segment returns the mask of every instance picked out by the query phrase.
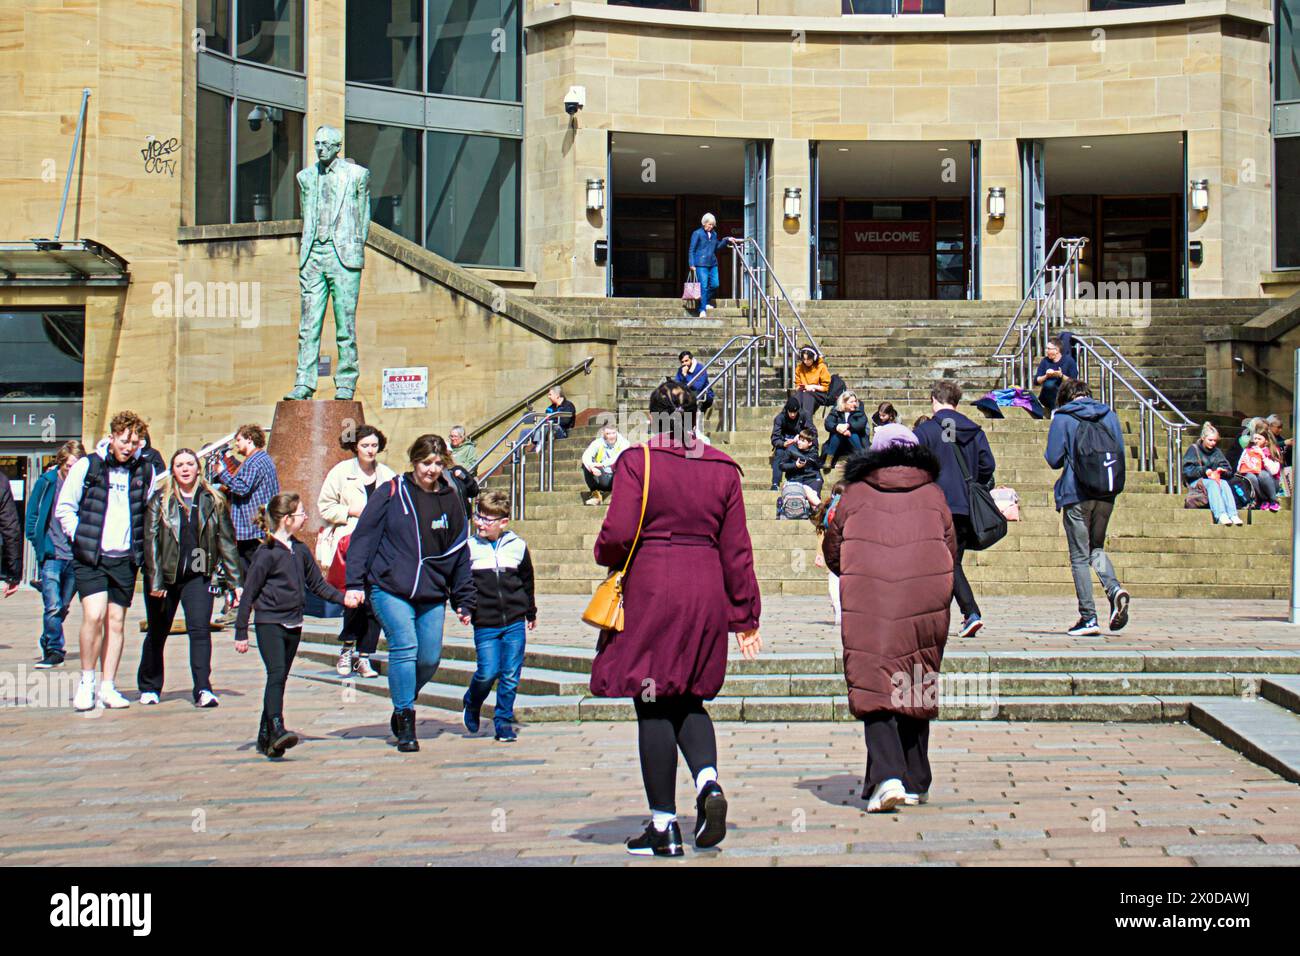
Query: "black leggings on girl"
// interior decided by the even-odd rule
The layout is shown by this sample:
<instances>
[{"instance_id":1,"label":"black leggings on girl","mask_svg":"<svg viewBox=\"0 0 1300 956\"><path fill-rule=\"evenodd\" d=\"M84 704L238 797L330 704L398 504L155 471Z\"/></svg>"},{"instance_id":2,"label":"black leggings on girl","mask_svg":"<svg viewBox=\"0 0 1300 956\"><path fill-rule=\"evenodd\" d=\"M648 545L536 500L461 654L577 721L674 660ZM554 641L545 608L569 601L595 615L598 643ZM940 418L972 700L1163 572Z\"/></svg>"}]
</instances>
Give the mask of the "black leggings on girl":
<instances>
[{"instance_id":1,"label":"black leggings on girl","mask_svg":"<svg viewBox=\"0 0 1300 956\"><path fill-rule=\"evenodd\" d=\"M301 626L292 628L273 623L255 624L258 648L263 661L267 675L263 707L266 717L282 716L285 685L300 642L302 630Z\"/></svg>"},{"instance_id":2,"label":"black leggings on girl","mask_svg":"<svg viewBox=\"0 0 1300 956\"><path fill-rule=\"evenodd\" d=\"M648 701L637 698L633 700L638 720L639 749L643 780L651 811L676 813L675 790L679 748L694 777L702 770L717 765L717 751L713 725L699 697L681 696Z\"/></svg>"}]
</instances>

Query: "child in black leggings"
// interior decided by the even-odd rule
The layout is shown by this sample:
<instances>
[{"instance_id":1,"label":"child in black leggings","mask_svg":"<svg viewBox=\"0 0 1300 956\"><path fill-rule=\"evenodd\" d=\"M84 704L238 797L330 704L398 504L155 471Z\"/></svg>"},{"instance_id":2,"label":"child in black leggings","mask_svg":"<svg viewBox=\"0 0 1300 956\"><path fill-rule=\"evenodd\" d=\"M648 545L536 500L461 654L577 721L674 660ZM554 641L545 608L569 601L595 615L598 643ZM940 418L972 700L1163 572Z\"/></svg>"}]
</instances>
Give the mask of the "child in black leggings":
<instances>
[{"instance_id":1,"label":"child in black leggings","mask_svg":"<svg viewBox=\"0 0 1300 956\"><path fill-rule=\"evenodd\" d=\"M344 595L324 580L311 554L293 535L302 528L307 516L296 493L281 493L272 498L262 511L261 524L268 533L251 560L236 620L236 652L247 653L250 610L257 610L256 630L258 649L268 674L256 750L270 758L277 758L300 741L298 735L285 728L282 713L285 686L301 637L306 588L327 601L354 607L360 602L346 601Z\"/></svg>"}]
</instances>

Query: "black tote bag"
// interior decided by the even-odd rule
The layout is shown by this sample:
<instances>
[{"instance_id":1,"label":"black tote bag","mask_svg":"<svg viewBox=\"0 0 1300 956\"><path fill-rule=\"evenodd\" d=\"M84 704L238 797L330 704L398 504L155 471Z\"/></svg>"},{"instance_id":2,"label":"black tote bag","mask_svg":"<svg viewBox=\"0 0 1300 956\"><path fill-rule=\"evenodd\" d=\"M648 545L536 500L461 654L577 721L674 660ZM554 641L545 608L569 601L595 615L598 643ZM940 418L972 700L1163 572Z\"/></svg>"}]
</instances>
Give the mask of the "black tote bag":
<instances>
[{"instance_id":1,"label":"black tote bag","mask_svg":"<svg viewBox=\"0 0 1300 956\"><path fill-rule=\"evenodd\" d=\"M969 501L969 516L971 531L965 546L966 550L979 551L987 549L1002 539L1008 533L1008 521L997 506L988 488L973 479L967 467L961 445L954 442L953 452L967 486Z\"/></svg>"}]
</instances>

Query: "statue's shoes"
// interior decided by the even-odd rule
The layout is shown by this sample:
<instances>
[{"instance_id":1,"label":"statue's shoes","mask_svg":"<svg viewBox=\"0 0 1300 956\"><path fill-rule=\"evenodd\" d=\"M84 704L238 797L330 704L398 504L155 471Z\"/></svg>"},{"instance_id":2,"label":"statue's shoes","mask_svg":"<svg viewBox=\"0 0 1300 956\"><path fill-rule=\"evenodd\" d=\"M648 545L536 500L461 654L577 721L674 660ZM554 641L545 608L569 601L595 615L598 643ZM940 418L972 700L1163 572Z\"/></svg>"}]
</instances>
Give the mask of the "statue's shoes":
<instances>
[{"instance_id":1,"label":"statue's shoes","mask_svg":"<svg viewBox=\"0 0 1300 956\"><path fill-rule=\"evenodd\" d=\"M336 392L335 399L338 400L348 401L353 400L354 391L350 389L337 389Z\"/></svg>"},{"instance_id":2,"label":"statue's shoes","mask_svg":"<svg viewBox=\"0 0 1300 956\"><path fill-rule=\"evenodd\" d=\"M300 385L295 387L292 391L284 396L284 400L292 401L293 400L306 400L311 399L314 394L314 390L304 386Z\"/></svg>"}]
</instances>

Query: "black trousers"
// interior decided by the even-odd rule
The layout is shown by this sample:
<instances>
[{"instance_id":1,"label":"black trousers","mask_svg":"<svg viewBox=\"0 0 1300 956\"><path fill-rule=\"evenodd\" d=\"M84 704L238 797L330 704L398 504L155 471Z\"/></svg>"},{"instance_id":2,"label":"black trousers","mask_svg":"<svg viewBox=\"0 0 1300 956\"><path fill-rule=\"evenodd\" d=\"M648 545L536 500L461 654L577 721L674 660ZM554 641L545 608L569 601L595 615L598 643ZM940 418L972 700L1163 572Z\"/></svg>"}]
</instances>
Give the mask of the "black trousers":
<instances>
[{"instance_id":1,"label":"black trousers","mask_svg":"<svg viewBox=\"0 0 1300 956\"><path fill-rule=\"evenodd\" d=\"M954 597L963 616L980 615L980 609L964 572L962 564L965 551L965 543L972 531L969 517L965 515L953 515L954 532L957 540L957 554L954 566Z\"/></svg>"},{"instance_id":2,"label":"black trousers","mask_svg":"<svg viewBox=\"0 0 1300 956\"><path fill-rule=\"evenodd\" d=\"M369 588L366 588L366 601L357 608L345 608L340 636L341 643L355 645L358 652L364 655L373 654L377 649L382 626L374 611L370 598Z\"/></svg>"},{"instance_id":3,"label":"black trousers","mask_svg":"<svg viewBox=\"0 0 1300 956\"><path fill-rule=\"evenodd\" d=\"M643 781L651 811L676 813L675 790L679 748L694 777L704 768L717 766L717 751L713 725L699 697L681 696L648 701L637 698L633 699L638 721L638 742Z\"/></svg>"},{"instance_id":4,"label":"black trousers","mask_svg":"<svg viewBox=\"0 0 1300 956\"><path fill-rule=\"evenodd\" d=\"M137 684L140 692L162 693L164 683L164 650L178 607L183 608L190 645L190 665L193 685L192 692L195 701L203 690L211 691L211 619L215 595L209 592L206 578L200 575L191 575L167 588L165 596L159 599L145 594L148 627L137 675Z\"/></svg>"},{"instance_id":5,"label":"black trousers","mask_svg":"<svg viewBox=\"0 0 1300 956\"><path fill-rule=\"evenodd\" d=\"M928 757L929 720L905 716L887 712L873 712L863 718L867 750L866 779L863 794L864 798L869 797L873 789L885 780L900 779L908 793L916 794L928 791L933 780Z\"/></svg>"},{"instance_id":6,"label":"black trousers","mask_svg":"<svg viewBox=\"0 0 1300 956\"><path fill-rule=\"evenodd\" d=\"M612 474L607 475L603 473L599 476L593 475L585 466L581 470L589 491L594 492L599 491L609 493L612 489L613 478Z\"/></svg>"},{"instance_id":7,"label":"black trousers","mask_svg":"<svg viewBox=\"0 0 1300 956\"><path fill-rule=\"evenodd\" d=\"M267 676L263 706L264 715L268 717L282 716L285 685L301 639L302 626L291 628L276 624L255 624L258 649L263 661Z\"/></svg>"}]
</instances>

